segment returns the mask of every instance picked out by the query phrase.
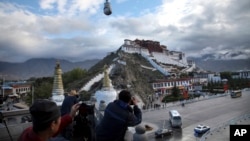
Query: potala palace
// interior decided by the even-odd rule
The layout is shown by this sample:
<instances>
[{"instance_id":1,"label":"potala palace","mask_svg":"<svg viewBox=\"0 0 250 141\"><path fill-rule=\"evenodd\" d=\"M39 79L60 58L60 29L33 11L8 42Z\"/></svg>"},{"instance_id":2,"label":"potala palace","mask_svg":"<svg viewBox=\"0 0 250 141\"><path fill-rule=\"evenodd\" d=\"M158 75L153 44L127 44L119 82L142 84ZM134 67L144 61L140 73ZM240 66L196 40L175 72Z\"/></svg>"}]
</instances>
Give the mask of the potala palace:
<instances>
[{"instance_id":1,"label":"potala palace","mask_svg":"<svg viewBox=\"0 0 250 141\"><path fill-rule=\"evenodd\" d=\"M146 40L139 40L137 39L133 41L125 38L124 43L121 47L121 48L124 52L131 53L137 53L141 55L145 58L158 70L167 75L181 71L182 72L189 72L193 71L196 67L194 62L190 60L188 61L185 55L185 53L176 51L171 51L166 48L168 47L164 45L160 45L160 42L156 41Z\"/></svg>"}]
</instances>

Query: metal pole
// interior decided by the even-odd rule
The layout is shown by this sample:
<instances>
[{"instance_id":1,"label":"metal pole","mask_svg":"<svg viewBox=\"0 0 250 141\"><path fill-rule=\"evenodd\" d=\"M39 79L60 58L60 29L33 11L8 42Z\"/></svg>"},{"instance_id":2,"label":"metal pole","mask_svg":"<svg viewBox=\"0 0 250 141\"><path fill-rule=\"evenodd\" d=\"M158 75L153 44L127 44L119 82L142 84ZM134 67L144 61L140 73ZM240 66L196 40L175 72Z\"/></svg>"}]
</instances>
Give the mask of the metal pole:
<instances>
[{"instance_id":1,"label":"metal pole","mask_svg":"<svg viewBox=\"0 0 250 141\"><path fill-rule=\"evenodd\" d=\"M13 141L13 139L10 133L9 129L5 120L4 118L3 121L7 130L8 133L11 141Z\"/></svg>"},{"instance_id":2,"label":"metal pole","mask_svg":"<svg viewBox=\"0 0 250 141\"><path fill-rule=\"evenodd\" d=\"M32 83L32 105L34 101L34 87Z\"/></svg>"},{"instance_id":3,"label":"metal pole","mask_svg":"<svg viewBox=\"0 0 250 141\"><path fill-rule=\"evenodd\" d=\"M3 96L4 98L4 93L5 91L4 86L4 82L5 80L3 75Z\"/></svg>"}]
</instances>

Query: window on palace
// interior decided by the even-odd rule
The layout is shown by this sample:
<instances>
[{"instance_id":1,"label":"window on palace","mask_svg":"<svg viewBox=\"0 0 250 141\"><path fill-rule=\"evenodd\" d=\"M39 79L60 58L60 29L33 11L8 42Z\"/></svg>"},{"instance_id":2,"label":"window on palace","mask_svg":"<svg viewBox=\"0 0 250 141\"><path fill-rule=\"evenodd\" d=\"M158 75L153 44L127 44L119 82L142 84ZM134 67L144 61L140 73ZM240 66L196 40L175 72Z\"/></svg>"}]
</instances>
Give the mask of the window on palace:
<instances>
[{"instance_id":1,"label":"window on palace","mask_svg":"<svg viewBox=\"0 0 250 141\"><path fill-rule=\"evenodd\" d=\"M153 84L153 87L156 88L158 86L155 84Z\"/></svg>"},{"instance_id":2,"label":"window on palace","mask_svg":"<svg viewBox=\"0 0 250 141\"><path fill-rule=\"evenodd\" d=\"M156 88L160 87L160 84L158 83L156 84L155 85Z\"/></svg>"}]
</instances>

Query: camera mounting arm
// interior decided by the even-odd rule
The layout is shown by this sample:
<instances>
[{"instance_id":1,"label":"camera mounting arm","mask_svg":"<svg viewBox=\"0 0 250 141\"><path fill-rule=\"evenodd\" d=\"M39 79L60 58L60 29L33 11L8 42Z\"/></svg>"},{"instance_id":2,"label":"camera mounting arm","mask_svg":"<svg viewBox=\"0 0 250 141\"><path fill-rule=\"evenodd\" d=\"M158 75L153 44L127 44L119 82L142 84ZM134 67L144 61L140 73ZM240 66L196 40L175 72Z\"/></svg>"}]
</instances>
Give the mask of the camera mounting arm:
<instances>
[{"instance_id":1,"label":"camera mounting arm","mask_svg":"<svg viewBox=\"0 0 250 141\"><path fill-rule=\"evenodd\" d=\"M110 5L110 1L109 3L108 0L106 0L106 2L104 3L104 7L103 11L104 9L104 14L108 16L112 14L112 10Z\"/></svg>"}]
</instances>

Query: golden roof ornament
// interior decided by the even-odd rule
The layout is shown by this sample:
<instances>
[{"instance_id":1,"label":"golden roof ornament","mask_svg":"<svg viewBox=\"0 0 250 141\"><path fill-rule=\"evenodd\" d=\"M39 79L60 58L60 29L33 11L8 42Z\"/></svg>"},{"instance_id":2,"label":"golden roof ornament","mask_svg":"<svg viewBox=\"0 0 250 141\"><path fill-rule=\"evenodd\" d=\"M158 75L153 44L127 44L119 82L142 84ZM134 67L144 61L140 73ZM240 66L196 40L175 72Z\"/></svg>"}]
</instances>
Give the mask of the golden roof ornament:
<instances>
[{"instance_id":1,"label":"golden roof ornament","mask_svg":"<svg viewBox=\"0 0 250 141\"><path fill-rule=\"evenodd\" d=\"M106 65L104 65L104 73L103 84L103 88L110 88L110 82L111 82L109 78L108 71L108 66Z\"/></svg>"}]
</instances>

